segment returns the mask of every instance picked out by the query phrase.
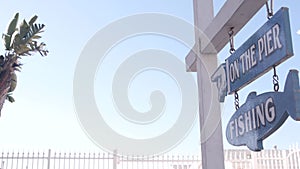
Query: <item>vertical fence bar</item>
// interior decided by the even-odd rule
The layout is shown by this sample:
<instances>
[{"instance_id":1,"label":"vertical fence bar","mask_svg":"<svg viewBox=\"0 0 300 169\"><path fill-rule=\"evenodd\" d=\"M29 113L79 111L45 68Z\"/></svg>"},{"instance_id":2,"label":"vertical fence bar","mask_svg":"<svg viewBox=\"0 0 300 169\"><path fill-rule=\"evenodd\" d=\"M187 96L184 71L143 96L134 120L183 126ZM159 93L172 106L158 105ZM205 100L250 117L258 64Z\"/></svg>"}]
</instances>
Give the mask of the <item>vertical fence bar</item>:
<instances>
[{"instance_id":1,"label":"vertical fence bar","mask_svg":"<svg viewBox=\"0 0 300 169\"><path fill-rule=\"evenodd\" d=\"M81 165L80 161L81 157L81 153L79 153L78 158L78 169L80 169L80 163Z\"/></svg>"},{"instance_id":2,"label":"vertical fence bar","mask_svg":"<svg viewBox=\"0 0 300 169\"><path fill-rule=\"evenodd\" d=\"M95 169L95 151L93 154L93 169Z\"/></svg>"},{"instance_id":3,"label":"vertical fence bar","mask_svg":"<svg viewBox=\"0 0 300 169\"><path fill-rule=\"evenodd\" d=\"M63 169L66 169L66 152L64 153L63 162Z\"/></svg>"},{"instance_id":4,"label":"vertical fence bar","mask_svg":"<svg viewBox=\"0 0 300 169\"><path fill-rule=\"evenodd\" d=\"M90 159L91 161L90 156L90 152L88 152L88 155L86 160L87 160L86 164L87 162L87 169L90 169Z\"/></svg>"},{"instance_id":5,"label":"vertical fence bar","mask_svg":"<svg viewBox=\"0 0 300 169\"><path fill-rule=\"evenodd\" d=\"M98 168L99 169L100 169L100 153L98 153L98 159L97 157L98 166L97 164Z\"/></svg>"},{"instance_id":6,"label":"vertical fence bar","mask_svg":"<svg viewBox=\"0 0 300 169\"><path fill-rule=\"evenodd\" d=\"M128 169L129 163L129 156L128 155L126 156L127 160L127 169Z\"/></svg>"},{"instance_id":7,"label":"vertical fence bar","mask_svg":"<svg viewBox=\"0 0 300 169\"><path fill-rule=\"evenodd\" d=\"M296 159L297 159L296 164L297 164L297 168L300 168L299 160L300 156L298 146L297 146Z\"/></svg>"},{"instance_id":8,"label":"vertical fence bar","mask_svg":"<svg viewBox=\"0 0 300 169\"><path fill-rule=\"evenodd\" d=\"M6 165L6 169L8 168L8 160L9 152L7 152L6 164L5 162Z\"/></svg>"},{"instance_id":9,"label":"vertical fence bar","mask_svg":"<svg viewBox=\"0 0 300 169\"><path fill-rule=\"evenodd\" d=\"M32 152L32 158L31 165L32 167L31 168L33 169L34 165L34 152Z\"/></svg>"},{"instance_id":10,"label":"vertical fence bar","mask_svg":"<svg viewBox=\"0 0 300 169\"><path fill-rule=\"evenodd\" d=\"M155 156L151 157L153 158L152 161L152 168L155 169L155 166L154 168L155 165L154 166L155 163Z\"/></svg>"},{"instance_id":11,"label":"vertical fence bar","mask_svg":"<svg viewBox=\"0 0 300 169\"><path fill-rule=\"evenodd\" d=\"M12 154L11 158L12 156L11 160L12 158L11 163L11 169L13 168L14 160L13 161L14 157L14 152L13 150Z\"/></svg>"},{"instance_id":12,"label":"vertical fence bar","mask_svg":"<svg viewBox=\"0 0 300 169\"><path fill-rule=\"evenodd\" d=\"M272 150L273 158L271 166L273 168L277 168L276 163L278 160L276 151L278 150Z\"/></svg>"},{"instance_id":13,"label":"vertical fence bar","mask_svg":"<svg viewBox=\"0 0 300 169\"><path fill-rule=\"evenodd\" d=\"M169 155L167 155L167 169L171 168L170 167L170 162Z\"/></svg>"},{"instance_id":14,"label":"vertical fence bar","mask_svg":"<svg viewBox=\"0 0 300 169\"><path fill-rule=\"evenodd\" d=\"M76 152L72 155L74 155L73 159L74 158L73 164L73 168L75 169L76 167Z\"/></svg>"},{"instance_id":15,"label":"vertical fence bar","mask_svg":"<svg viewBox=\"0 0 300 169\"><path fill-rule=\"evenodd\" d=\"M85 165L86 160L85 157L86 153L83 153L83 169L85 169L85 168L86 163Z\"/></svg>"},{"instance_id":16,"label":"vertical fence bar","mask_svg":"<svg viewBox=\"0 0 300 169\"><path fill-rule=\"evenodd\" d=\"M105 162L104 164L105 160L102 160L102 168L104 169L105 167ZM103 159L105 159L105 153L103 153L102 156Z\"/></svg>"},{"instance_id":17,"label":"vertical fence bar","mask_svg":"<svg viewBox=\"0 0 300 169\"><path fill-rule=\"evenodd\" d=\"M165 166L165 161L164 163L165 159L164 161L164 155L161 156L162 160L161 158L161 163L162 169L165 169L164 164Z\"/></svg>"},{"instance_id":18,"label":"vertical fence bar","mask_svg":"<svg viewBox=\"0 0 300 169\"><path fill-rule=\"evenodd\" d=\"M108 167L107 165L107 169L110 169L110 161L109 156L110 158L110 153L105 154L107 155L106 159ZM104 159L105 159L105 158L104 157Z\"/></svg>"},{"instance_id":19,"label":"vertical fence bar","mask_svg":"<svg viewBox=\"0 0 300 169\"><path fill-rule=\"evenodd\" d=\"M28 169L29 164L29 160L30 154L28 151L27 156L26 165L26 169Z\"/></svg>"},{"instance_id":20,"label":"vertical fence bar","mask_svg":"<svg viewBox=\"0 0 300 169\"><path fill-rule=\"evenodd\" d=\"M296 154L297 156L297 151L295 147L294 146L293 153L293 158L294 168L297 168L297 162L296 161L297 159Z\"/></svg>"},{"instance_id":21,"label":"vertical fence bar","mask_svg":"<svg viewBox=\"0 0 300 169\"><path fill-rule=\"evenodd\" d=\"M44 169L44 164L45 156L45 152L43 150L42 161L42 169Z\"/></svg>"},{"instance_id":22,"label":"vertical fence bar","mask_svg":"<svg viewBox=\"0 0 300 169\"><path fill-rule=\"evenodd\" d=\"M4 152L2 152L1 159L1 169L4 169Z\"/></svg>"},{"instance_id":23,"label":"vertical fence bar","mask_svg":"<svg viewBox=\"0 0 300 169\"><path fill-rule=\"evenodd\" d=\"M69 152L68 161L68 169L71 169L71 152Z\"/></svg>"},{"instance_id":24,"label":"vertical fence bar","mask_svg":"<svg viewBox=\"0 0 300 169\"><path fill-rule=\"evenodd\" d=\"M271 150L272 158L270 166L271 164L271 168L275 168L275 165L274 165L277 160L276 158L276 154L275 154L274 150Z\"/></svg>"},{"instance_id":25,"label":"vertical fence bar","mask_svg":"<svg viewBox=\"0 0 300 169\"><path fill-rule=\"evenodd\" d=\"M114 150L113 153L113 169L117 169L117 150Z\"/></svg>"},{"instance_id":26,"label":"vertical fence bar","mask_svg":"<svg viewBox=\"0 0 300 169\"><path fill-rule=\"evenodd\" d=\"M191 158L188 154L187 157L187 163L186 161L187 165L186 163L187 168L186 166L187 169L191 167L190 166L193 164L189 161L191 161Z\"/></svg>"},{"instance_id":27,"label":"vertical fence bar","mask_svg":"<svg viewBox=\"0 0 300 169\"><path fill-rule=\"evenodd\" d=\"M18 150L17 157L16 168L18 168L19 156L19 152Z\"/></svg>"},{"instance_id":28,"label":"vertical fence bar","mask_svg":"<svg viewBox=\"0 0 300 169\"><path fill-rule=\"evenodd\" d=\"M149 169L149 155L147 155L146 159L146 163L147 169Z\"/></svg>"},{"instance_id":29,"label":"vertical fence bar","mask_svg":"<svg viewBox=\"0 0 300 169\"><path fill-rule=\"evenodd\" d=\"M139 169L139 162L140 164L139 159L140 158L139 155L136 155L136 158L134 158L136 161L136 165L137 167L135 168Z\"/></svg>"},{"instance_id":30,"label":"vertical fence bar","mask_svg":"<svg viewBox=\"0 0 300 169\"><path fill-rule=\"evenodd\" d=\"M61 152L59 152L58 163L58 169L60 169L61 163Z\"/></svg>"},{"instance_id":31,"label":"vertical fence bar","mask_svg":"<svg viewBox=\"0 0 300 169\"><path fill-rule=\"evenodd\" d=\"M286 156L285 165L286 166L285 169L289 169L290 168L289 161L289 152L291 151L289 151L284 152L286 153L285 158Z\"/></svg>"},{"instance_id":32,"label":"vertical fence bar","mask_svg":"<svg viewBox=\"0 0 300 169\"><path fill-rule=\"evenodd\" d=\"M54 152L53 159L53 169L57 168L56 167L57 159L57 152Z\"/></svg>"},{"instance_id":33,"label":"vertical fence bar","mask_svg":"<svg viewBox=\"0 0 300 169\"><path fill-rule=\"evenodd\" d=\"M47 169L50 169L50 165L51 155L51 149L48 150L47 164Z\"/></svg>"},{"instance_id":34,"label":"vertical fence bar","mask_svg":"<svg viewBox=\"0 0 300 169\"><path fill-rule=\"evenodd\" d=\"M121 169L125 169L125 162L124 157L125 159L123 152L121 155L120 153L119 160L119 164L121 165Z\"/></svg>"},{"instance_id":35,"label":"vertical fence bar","mask_svg":"<svg viewBox=\"0 0 300 169\"><path fill-rule=\"evenodd\" d=\"M141 160L142 158L142 168L144 169L145 164L146 160L145 156L143 154Z\"/></svg>"},{"instance_id":36,"label":"vertical fence bar","mask_svg":"<svg viewBox=\"0 0 300 169\"><path fill-rule=\"evenodd\" d=\"M290 160L291 168L294 169L295 169L294 164L294 149L292 149L290 153L291 155L290 156Z\"/></svg>"},{"instance_id":37,"label":"vertical fence bar","mask_svg":"<svg viewBox=\"0 0 300 169\"><path fill-rule=\"evenodd\" d=\"M21 162L22 160L21 165L21 169L23 169L24 163L24 151L23 151L22 155L22 159Z\"/></svg>"},{"instance_id":38,"label":"vertical fence bar","mask_svg":"<svg viewBox=\"0 0 300 169\"><path fill-rule=\"evenodd\" d=\"M40 157L39 158L40 152L38 150L37 157L37 169L41 168L39 167L39 163Z\"/></svg>"}]
</instances>

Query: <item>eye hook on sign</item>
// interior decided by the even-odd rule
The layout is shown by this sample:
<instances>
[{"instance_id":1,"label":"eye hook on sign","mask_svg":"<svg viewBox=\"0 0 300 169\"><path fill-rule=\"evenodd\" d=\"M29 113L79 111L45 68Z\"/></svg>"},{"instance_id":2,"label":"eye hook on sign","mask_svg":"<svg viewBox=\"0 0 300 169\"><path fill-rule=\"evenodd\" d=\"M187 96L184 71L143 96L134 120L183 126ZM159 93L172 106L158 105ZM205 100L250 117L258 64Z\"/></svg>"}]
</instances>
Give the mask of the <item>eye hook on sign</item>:
<instances>
[{"instance_id":1,"label":"eye hook on sign","mask_svg":"<svg viewBox=\"0 0 300 169\"><path fill-rule=\"evenodd\" d=\"M268 2L266 2L267 16L268 20L269 19L273 16L273 0L270 0L270 6Z\"/></svg>"},{"instance_id":2,"label":"eye hook on sign","mask_svg":"<svg viewBox=\"0 0 300 169\"><path fill-rule=\"evenodd\" d=\"M235 52L234 43L234 30L233 32L234 27L231 27L228 33L229 37L230 51L229 49L230 54L233 54Z\"/></svg>"}]
</instances>

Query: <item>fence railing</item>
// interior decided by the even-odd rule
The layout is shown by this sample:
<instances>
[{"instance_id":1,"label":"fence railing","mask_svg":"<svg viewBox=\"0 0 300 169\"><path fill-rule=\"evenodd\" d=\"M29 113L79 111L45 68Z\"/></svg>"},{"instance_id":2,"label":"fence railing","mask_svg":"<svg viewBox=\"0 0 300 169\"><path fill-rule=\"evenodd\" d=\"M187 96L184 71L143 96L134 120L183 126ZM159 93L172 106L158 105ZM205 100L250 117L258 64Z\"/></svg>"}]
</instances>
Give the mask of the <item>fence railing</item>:
<instances>
[{"instance_id":1,"label":"fence railing","mask_svg":"<svg viewBox=\"0 0 300 169\"><path fill-rule=\"evenodd\" d=\"M0 169L145 169L189 169L193 166L200 166L200 160L198 156L174 156L170 155L156 156L118 156L116 152L114 153L71 153L53 152L50 150L47 152L31 152L33 153L26 152L18 153L12 152L4 152L0 155L0 159L1 165Z\"/></svg>"},{"instance_id":2,"label":"fence railing","mask_svg":"<svg viewBox=\"0 0 300 169\"><path fill-rule=\"evenodd\" d=\"M117 152L112 153L92 152L87 153L83 152L70 153L62 152L57 152L50 150L43 152L0 152L0 169L201 169L201 157L199 156L167 155L155 156L123 156L117 155ZM224 153L226 169L300 169L300 149L294 147L294 148L287 150L279 150L275 149L271 150L265 150L259 153L246 150L225 150Z\"/></svg>"},{"instance_id":3,"label":"fence railing","mask_svg":"<svg viewBox=\"0 0 300 169\"><path fill-rule=\"evenodd\" d=\"M295 147L288 149L290 150L277 150L279 149L264 150L260 152L252 152L248 150L225 150L225 162L227 165L227 169L300 169L300 150L299 148L294 146Z\"/></svg>"}]
</instances>

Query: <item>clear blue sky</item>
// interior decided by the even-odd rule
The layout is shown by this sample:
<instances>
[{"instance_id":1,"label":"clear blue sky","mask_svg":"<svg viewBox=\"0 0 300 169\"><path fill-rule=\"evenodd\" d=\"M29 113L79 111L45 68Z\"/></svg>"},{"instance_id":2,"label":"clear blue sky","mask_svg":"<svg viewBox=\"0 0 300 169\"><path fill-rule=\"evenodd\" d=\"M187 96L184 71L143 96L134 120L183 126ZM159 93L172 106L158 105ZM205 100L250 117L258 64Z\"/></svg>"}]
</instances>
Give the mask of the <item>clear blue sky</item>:
<instances>
[{"instance_id":1,"label":"clear blue sky","mask_svg":"<svg viewBox=\"0 0 300 169\"><path fill-rule=\"evenodd\" d=\"M76 116L73 101L73 78L76 64L82 50L87 42L95 33L106 25L123 17L141 13L154 12L169 14L183 19L193 24L192 0L166 1L153 0L149 1L122 1L118 0L104 1L47 1L43 2L34 0L28 1L1 1L2 7L0 11L0 30L4 32L8 23L16 12L20 12L20 18L29 18L36 14L40 17L38 22L45 23L46 29L43 38L50 52L49 56L43 58L38 55L21 60L24 64L22 72L18 74L18 86L14 93L16 102L12 104L8 102L4 106L0 120L0 148L8 149L45 149L49 148L70 150L87 149L92 150L97 148L86 136L82 130ZM277 68L280 79L281 89L283 88L285 77L289 69L293 68L300 69L299 51L300 37L296 32L300 29L299 13L300 7L300 1L287 0L285 1L275 1L275 12L282 6L289 7L295 56L282 64ZM300 129L300 123L288 119L284 125L264 142L265 148L272 148L275 144L280 148L286 148L293 143L300 142L300 135L297 134ZM142 44L134 44L134 39L131 43L131 49L134 50L134 46L160 48L171 50L182 62L189 49L185 47L180 47L178 43L167 40L163 37L153 37L145 36L144 39L137 39L136 42L146 42ZM238 47L259 28L267 20L265 6L257 14L235 38L235 43ZM254 90L260 93L272 90L272 73L268 73L241 91L241 103L243 103L249 92ZM196 153L199 149L199 138L197 122L190 134L174 151L192 153ZM234 111L232 96L228 96L223 106L222 118L224 131L230 117ZM147 109L147 98L137 99L132 98L133 105L138 104L141 109ZM219 54L219 61L223 62L229 55L227 46ZM225 1L221 0L215 0L215 10L219 9ZM136 97L140 98L139 91L134 91L134 85L132 91ZM224 138L224 148L234 148L227 143ZM157 74L149 74L150 78ZM124 52L119 50L118 55ZM122 46L116 49L122 50Z\"/></svg>"}]
</instances>

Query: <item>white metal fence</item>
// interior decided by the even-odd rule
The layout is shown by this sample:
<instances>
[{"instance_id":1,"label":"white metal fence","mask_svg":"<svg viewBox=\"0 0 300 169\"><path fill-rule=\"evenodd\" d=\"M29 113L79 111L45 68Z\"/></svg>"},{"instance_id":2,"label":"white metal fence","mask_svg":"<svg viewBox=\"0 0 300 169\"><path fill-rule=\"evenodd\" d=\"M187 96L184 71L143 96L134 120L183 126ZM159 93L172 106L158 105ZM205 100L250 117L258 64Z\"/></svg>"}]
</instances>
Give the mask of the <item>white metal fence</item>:
<instances>
[{"instance_id":1,"label":"white metal fence","mask_svg":"<svg viewBox=\"0 0 300 169\"><path fill-rule=\"evenodd\" d=\"M201 169L201 156L176 156L172 155L152 156L148 157L142 156L117 156L116 153L75 153L55 152L50 150L46 152L0 152L0 169ZM265 150L261 152L252 152L248 150L225 150L224 153L226 169L300 169L300 149L295 147L288 150L279 150L275 149L271 150Z\"/></svg>"},{"instance_id":2,"label":"white metal fence","mask_svg":"<svg viewBox=\"0 0 300 169\"><path fill-rule=\"evenodd\" d=\"M225 150L225 161L226 169L300 169L300 150L299 148L294 146L294 147L288 150L280 150L276 149L268 150L264 150L260 152L252 152L248 150Z\"/></svg>"},{"instance_id":3,"label":"white metal fence","mask_svg":"<svg viewBox=\"0 0 300 169\"><path fill-rule=\"evenodd\" d=\"M116 153L69 153L53 152L50 150L47 152L28 153L12 152L3 152L0 156L1 165L0 169L161 169L188 169L192 166L200 166L200 160L198 156L171 156L167 155L163 156L151 156L147 157L141 156L117 156Z\"/></svg>"}]
</instances>

